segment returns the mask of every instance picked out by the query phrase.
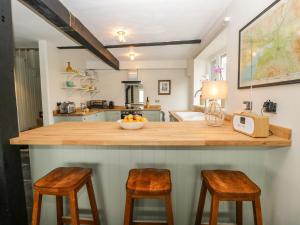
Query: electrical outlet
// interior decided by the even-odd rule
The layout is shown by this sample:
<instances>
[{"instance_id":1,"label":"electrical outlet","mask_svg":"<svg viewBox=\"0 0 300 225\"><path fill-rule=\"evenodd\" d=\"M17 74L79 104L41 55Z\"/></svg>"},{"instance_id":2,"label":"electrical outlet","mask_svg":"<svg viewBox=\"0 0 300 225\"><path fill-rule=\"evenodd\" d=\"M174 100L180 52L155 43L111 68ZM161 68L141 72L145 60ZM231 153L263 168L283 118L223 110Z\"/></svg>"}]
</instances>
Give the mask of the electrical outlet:
<instances>
[{"instance_id":1,"label":"electrical outlet","mask_svg":"<svg viewBox=\"0 0 300 225\"><path fill-rule=\"evenodd\" d=\"M264 112L271 113L276 113L277 111L277 103L270 101L272 100L266 100L268 101L264 102L262 111Z\"/></svg>"},{"instance_id":2,"label":"electrical outlet","mask_svg":"<svg viewBox=\"0 0 300 225\"><path fill-rule=\"evenodd\" d=\"M159 99L155 99L155 103L160 103L160 100Z\"/></svg>"}]
</instances>

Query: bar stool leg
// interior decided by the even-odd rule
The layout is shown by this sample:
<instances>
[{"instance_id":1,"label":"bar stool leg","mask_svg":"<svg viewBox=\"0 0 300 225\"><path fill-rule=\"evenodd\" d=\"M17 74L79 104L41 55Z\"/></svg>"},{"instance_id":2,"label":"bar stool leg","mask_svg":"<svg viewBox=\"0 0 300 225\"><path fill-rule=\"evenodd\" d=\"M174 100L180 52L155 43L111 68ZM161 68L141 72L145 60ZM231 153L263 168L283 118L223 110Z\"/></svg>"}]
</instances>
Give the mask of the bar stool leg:
<instances>
[{"instance_id":1,"label":"bar stool leg","mask_svg":"<svg viewBox=\"0 0 300 225\"><path fill-rule=\"evenodd\" d=\"M39 193L41 192L35 191L34 194L34 200L32 212L32 225L39 225L40 223L41 208L42 198L42 194Z\"/></svg>"},{"instance_id":2,"label":"bar stool leg","mask_svg":"<svg viewBox=\"0 0 300 225\"><path fill-rule=\"evenodd\" d=\"M166 196L165 199L165 204L167 216L167 224L170 225L174 225L174 221L172 207L172 203L171 196L170 194Z\"/></svg>"},{"instance_id":3,"label":"bar stool leg","mask_svg":"<svg viewBox=\"0 0 300 225\"><path fill-rule=\"evenodd\" d=\"M237 225L243 225L243 202L241 201L236 201L236 221Z\"/></svg>"},{"instance_id":4,"label":"bar stool leg","mask_svg":"<svg viewBox=\"0 0 300 225\"><path fill-rule=\"evenodd\" d=\"M254 201L252 201L253 210L254 216L255 225L263 225L262 218L261 206L260 199L258 196Z\"/></svg>"},{"instance_id":5,"label":"bar stool leg","mask_svg":"<svg viewBox=\"0 0 300 225\"><path fill-rule=\"evenodd\" d=\"M69 195L69 200L71 216L72 225L80 225L79 218L78 201L77 197L77 193L74 191L72 191Z\"/></svg>"},{"instance_id":6,"label":"bar stool leg","mask_svg":"<svg viewBox=\"0 0 300 225\"><path fill-rule=\"evenodd\" d=\"M63 219L62 221L63 213L63 197L61 196L56 196L56 203L57 219L57 225L63 225Z\"/></svg>"},{"instance_id":7,"label":"bar stool leg","mask_svg":"<svg viewBox=\"0 0 300 225\"><path fill-rule=\"evenodd\" d=\"M89 199L93 217L94 225L100 225L100 223L97 207L96 201L94 193L94 191L91 178L89 178L86 185L87 186L87 190Z\"/></svg>"},{"instance_id":8,"label":"bar stool leg","mask_svg":"<svg viewBox=\"0 0 300 225\"><path fill-rule=\"evenodd\" d=\"M196 217L195 225L201 225L205 203L206 196L207 190L207 188L204 182L202 182L201 190L199 200L197 212Z\"/></svg>"},{"instance_id":9,"label":"bar stool leg","mask_svg":"<svg viewBox=\"0 0 300 225\"><path fill-rule=\"evenodd\" d=\"M218 217L219 201L218 197L217 197L214 195L212 195L211 209L210 216L209 225L217 225Z\"/></svg>"},{"instance_id":10,"label":"bar stool leg","mask_svg":"<svg viewBox=\"0 0 300 225\"><path fill-rule=\"evenodd\" d=\"M126 198L125 210L124 219L124 225L131 225L133 220L133 210L134 200L131 196L131 195L127 193Z\"/></svg>"}]
</instances>

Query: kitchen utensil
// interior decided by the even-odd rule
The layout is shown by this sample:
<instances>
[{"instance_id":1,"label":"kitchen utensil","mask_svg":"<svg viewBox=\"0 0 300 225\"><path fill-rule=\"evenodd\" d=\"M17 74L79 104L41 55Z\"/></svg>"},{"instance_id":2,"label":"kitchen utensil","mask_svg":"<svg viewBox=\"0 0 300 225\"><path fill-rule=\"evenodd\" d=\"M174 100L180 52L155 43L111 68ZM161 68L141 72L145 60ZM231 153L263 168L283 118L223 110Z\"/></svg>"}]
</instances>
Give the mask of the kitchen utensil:
<instances>
[{"instance_id":1,"label":"kitchen utensil","mask_svg":"<svg viewBox=\"0 0 300 225\"><path fill-rule=\"evenodd\" d=\"M113 101L109 101L109 109L113 109L114 107L114 102Z\"/></svg>"},{"instance_id":2,"label":"kitchen utensil","mask_svg":"<svg viewBox=\"0 0 300 225\"><path fill-rule=\"evenodd\" d=\"M69 87L75 87L74 81L69 80L67 81L66 82L66 86Z\"/></svg>"},{"instance_id":3,"label":"kitchen utensil","mask_svg":"<svg viewBox=\"0 0 300 225\"><path fill-rule=\"evenodd\" d=\"M74 102L64 102L60 104L60 113L64 114L68 114L76 112L76 107Z\"/></svg>"},{"instance_id":4,"label":"kitchen utensil","mask_svg":"<svg viewBox=\"0 0 300 225\"><path fill-rule=\"evenodd\" d=\"M91 109L92 108L107 109L108 107L107 101L105 100L91 100L87 102L87 107Z\"/></svg>"}]
</instances>

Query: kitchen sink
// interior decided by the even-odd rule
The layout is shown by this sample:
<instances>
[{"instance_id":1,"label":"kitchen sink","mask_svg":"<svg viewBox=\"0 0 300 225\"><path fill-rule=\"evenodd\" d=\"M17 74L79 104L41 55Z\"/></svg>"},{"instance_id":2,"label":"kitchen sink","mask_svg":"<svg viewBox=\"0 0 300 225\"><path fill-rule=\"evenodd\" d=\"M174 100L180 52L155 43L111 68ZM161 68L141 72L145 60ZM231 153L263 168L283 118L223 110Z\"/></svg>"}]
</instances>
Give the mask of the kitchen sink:
<instances>
[{"instance_id":1,"label":"kitchen sink","mask_svg":"<svg viewBox=\"0 0 300 225\"><path fill-rule=\"evenodd\" d=\"M184 121L198 121L205 120L205 118L204 113L200 112L195 112L190 111L186 112L175 112L177 116L181 118L183 122Z\"/></svg>"}]
</instances>

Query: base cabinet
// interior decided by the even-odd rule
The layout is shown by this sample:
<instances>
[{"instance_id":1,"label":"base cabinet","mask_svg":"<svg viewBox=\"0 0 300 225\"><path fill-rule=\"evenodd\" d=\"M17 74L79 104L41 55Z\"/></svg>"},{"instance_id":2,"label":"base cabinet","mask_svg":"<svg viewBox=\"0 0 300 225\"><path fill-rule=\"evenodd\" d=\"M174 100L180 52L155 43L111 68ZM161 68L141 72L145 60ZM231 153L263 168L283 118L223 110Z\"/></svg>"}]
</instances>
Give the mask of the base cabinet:
<instances>
[{"instance_id":1,"label":"base cabinet","mask_svg":"<svg viewBox=\"0 0 300 225\"><path fill-rule=\"evenodd\" d=\"M106 112L101 112L90 115L84 116L67 116L69 115L61 116L56 116L54 117L54 121L55 123L62 122L67 122L65 121L73 122L100 121L114 122L120 120L121 118L121 112L119 111L104 111ZM158 122L161 121L161 111L142 111L142 115L148 119L148 121L154 122Z\"/></svg>"},{"instance_id":2,"label":"base cabinet","mask_svg":"<svg viewBox=\"0 0 300 225\"><path fill-rule=\"evenodd\" d=\"M106 111L105 114L106 120L104 121L113 122L117 121L121 119L121 112L119 111Z\"/></svg>"},{"instance_id":3,"label":"base cabinet","mask_svg":"<svg viewBox=\"0 0 300 225\"><path fill-rule=\"evenodd\" d=\"M149 121L153 122L157 122L161 121L161 111L143 111L142 114L144 118L145 116L148 120Z\"/></svg>"},{"instance_id":4,"label":"base cabinet","mask_svg":"<svg viewBox=\"0 0 300 225\"><path fill-rule=\"evenodd\" d=\"M96 121L105 121L105 114L104 112L100 112L95 114L86 116L56 116L54 117L54 121L55 123L62 122L83 122L87 121L85 122L91 121L89 122Z\"/></svg>"}]
</instances>

